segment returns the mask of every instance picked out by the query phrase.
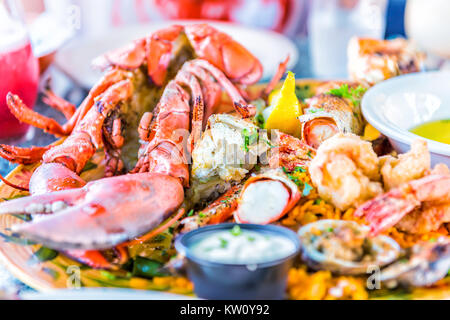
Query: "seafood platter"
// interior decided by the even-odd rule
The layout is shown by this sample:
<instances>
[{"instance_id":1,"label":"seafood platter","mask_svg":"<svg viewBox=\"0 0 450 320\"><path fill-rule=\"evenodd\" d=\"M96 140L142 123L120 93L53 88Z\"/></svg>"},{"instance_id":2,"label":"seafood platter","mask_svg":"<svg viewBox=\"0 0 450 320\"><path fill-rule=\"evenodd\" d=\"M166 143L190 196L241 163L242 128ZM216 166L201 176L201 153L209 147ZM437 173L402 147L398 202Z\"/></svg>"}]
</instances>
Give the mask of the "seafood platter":
<instances>
[{"instance_id":1,"label":"seafood platter","mask_svg":"<svg viewBox=\"0 0 450 320\"><path fill-rule=\"evenodd\" d=\"M157 31L94 60L93 67L103 70L103 76L79 106L74 106L47 89L44 101L65 115L67 121L63 124L32 111L12 92L7 95L8 108L19 120L61 138L53 145L24 148L0 144L0 156L19 166L3 179L0 188L0 260L19 280L40 291L80 287L106 287L161 291L208 299L395 299L450 298L450 170L444 163L432 163L427 141L418 135L405 153L395 151L387 138L366 121L363 113L364 95L389 79L422 71L423 55L404 39L380 40L353 38L348 45L349 80L329 80L295 79L295 75L286 69L289 57L278 65L278 71L268 84L258 83L263 73L261 63L241 44L207 24L176 25Z\"/></svg>"}]
</instances>

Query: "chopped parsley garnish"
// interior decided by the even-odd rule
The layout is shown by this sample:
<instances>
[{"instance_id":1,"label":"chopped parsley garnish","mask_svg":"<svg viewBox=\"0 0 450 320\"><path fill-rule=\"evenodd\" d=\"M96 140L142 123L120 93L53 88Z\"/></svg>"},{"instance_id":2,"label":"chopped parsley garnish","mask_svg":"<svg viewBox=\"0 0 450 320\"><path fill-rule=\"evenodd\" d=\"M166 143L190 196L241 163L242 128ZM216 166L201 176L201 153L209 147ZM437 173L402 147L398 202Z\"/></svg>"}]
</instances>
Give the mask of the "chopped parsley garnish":
<instances>
[{"instance_id":1,"label":"chopped parsley garnish","mask_svg":"<svg viewBox=\"0 0 450 320\"><path fill-rule=\"evenodd\" d=\"M310 150L308 150L307 155L309 158L312 158L312 155Z\"/></svg>"},{"instance_id":2,"label":"chopped parsley garnish","mask_svg":"<svg viewBox=\"0 0 450 320\"><path fill-rule=\"evenodd\" d=\"M315 113L324 111L324 108L320 108L318 109L314 109L308 110L308 113L312 113L313 115Z\"/></svg>"},{"instance_id":3,"label":"chopped parsley garnish","mask_svg":"<svg viewBox=\"0 0 450 320\"><path fill-rule=\"evenodd\" d=\"M248 239L247 240L250 242L254 242L256 240L255 237L250 236L246 238Z\"/></svg>"},{"instance_id":4,"label":"chopped parsley garnish","mask_svg":"<svg viewBox=\"0 0 450 320\"><path fill-rule=\"evenodd\" d=\"M207 216L202 212L201 212L197 215L201 218L203 218Z\"/></svg>"},{"instance_id":5,"label":"chopped parsley garnish","mask_svg":"<svg viewBox=\"0 0 450 320\"><path fill-rule=\"evenodd\" d=\"M317 199L315 200L314 200L313 204L316 205L320 205L322 203L322 199Z\"/></svg>"},{"instance_id":6,"label":"chopped parsley garnish","mask_svg":"<svg viewBox=\"0 0 450 320\"><path fill-rule=\"evenodd\" d=\"M356 88L349 88L348 84L342 84L340 88L336 89L332 89L327 93L334 96L343 98L348 99L352 102L353 105L357 107L360 105L361 99L364 94L367 90L367 89L361 86L359 86Z\"/></svg>"},{"instance_id":7,"label":"chopped parsley garnish","mask_svg":"<svg viewBox=\"0 0 450 320\"><path fill-rule=\"evenodd\" d=\"M275 147L269 140L265 140L265 143L271 148L275 148Z\"/></svg>"},{"instance_id":8,"label":"chopped parsley garnish","mask_svg":"<svg viewBox=\"0 0 450 320\"><path fill-rule=\"evenodd\" d=\"M295 183L298 187L302 187L303 183L300 179L296 177L291 174L290 174L289 170L284 167L282 167L283 172L286 174L289 179Z\"/></svg>"},{"instance_id":9,"label":"chopped parsley garnish","mask_svg":"<svg viewBox=\"0 0 450 320\"><path fill-rule=\"evenodd\" d=\"M266 108L266 104L264 100L262 99L258 99L251 102L251 104L255 106L257 111L256 114L254 118L254 122L258 127L263 128L264 128L265 124L265 120L262 111Z\"/></svg>"},{"instance_id":10,"label":"chopped parsley garnish","mask_svg":"<svg viewBox=\"0 0 450 320\"><path fill-rule=\"evenodd\" d=\"M234 236L238 236L242 234L242 231L239 225L235 225L230 231L230 233Z\"/></svg>"},{"instance_id":11,"label":"chopped parsley garnish","mask_svg":"<svg viewBox=\"0 0 450 320\"><path fill-rule=\"evenodd\" d=\"M222 248L226 248L228 245L228 241L222 238L220 238L220 247Z\"/></svg>"},{"instance_id":12,"label":"chopped parsley garnish","mask_svg":"<svg viewBox=\"0 0 450 320\"><path fill-rule=\"evenodd\" d=\"M249 146L250 146L256 143L258 140L259 135L257 131L250 133L248 129L246 129L246 128L242 130L242 134L241 132L244 142L244 146L243 144L242 148L245 152L249 152Z\"/></svg>"},{"instance_id":13,"label":"chopped parsley garnish","mask_svg":"<svg viewBox=\"0 0 450 320\"><path fill-rule=\"evenodd\" d=\"M306 182L300 181L302 180L292 174L290 173L306 172L306 171L307 170L302 167L297 167L291 172L286 168L282 167L283 172L286 174L289 179L295 183L298 187L303 189L302 194L304 197L309 196L311 192L314 188Z\"/></svg>"},{"instance_id":14,"label":"chopped parsley garnish","mask_svg":"<svg viewBox=\"0 0 450 320\"><path fill-rule=\"evenodd\" d=\"M327 232L331 232L330 233L334 231L334 229L333 228L329 228L328 227Z\"/></svg>"},{"instance_id":15,"label":"chopped parsley garnish","mask_svg":"<svg viewBox=\"0 0 450 320\"><path fill-rule=\"evenodd\" d=\"M187 215L189 217L193 216L194 212L194 209L191 209Z\"/></svg>"}]
</instances>

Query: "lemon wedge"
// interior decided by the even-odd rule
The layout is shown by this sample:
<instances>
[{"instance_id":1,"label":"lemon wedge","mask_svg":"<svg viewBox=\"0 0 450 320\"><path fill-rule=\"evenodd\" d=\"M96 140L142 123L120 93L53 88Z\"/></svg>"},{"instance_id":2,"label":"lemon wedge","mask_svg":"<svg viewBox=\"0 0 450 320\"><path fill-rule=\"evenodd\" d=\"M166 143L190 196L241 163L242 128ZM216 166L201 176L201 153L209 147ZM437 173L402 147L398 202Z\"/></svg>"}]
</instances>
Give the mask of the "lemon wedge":
<instances>
[{"instance_id":1,"label":"lemon wedge","mask_svg":"<svg viewBox=\"0 0 450 320\"><path fill-rule=\"evenodd\" d=\"M272 92L269 98L270 105L274 107L267 119L265 128L269 130L277 129L285 133L298 137L301 135L301 125L298 119L302 112L300 104L295 93L295 75L291 72L289 72L280 90Z\"/></svg>"},{"instance_id":2,"label":"lemon wedge","mask_svg":"<svg viewBox=\"0 0 450 320\"><path fill-rule=\"evenodd\" d=\"M364 130L364 132L363 139L367 141L373 141L380 137L380 132L371 125L369 124L367 124Z\"/></svg>"}]
</instances>

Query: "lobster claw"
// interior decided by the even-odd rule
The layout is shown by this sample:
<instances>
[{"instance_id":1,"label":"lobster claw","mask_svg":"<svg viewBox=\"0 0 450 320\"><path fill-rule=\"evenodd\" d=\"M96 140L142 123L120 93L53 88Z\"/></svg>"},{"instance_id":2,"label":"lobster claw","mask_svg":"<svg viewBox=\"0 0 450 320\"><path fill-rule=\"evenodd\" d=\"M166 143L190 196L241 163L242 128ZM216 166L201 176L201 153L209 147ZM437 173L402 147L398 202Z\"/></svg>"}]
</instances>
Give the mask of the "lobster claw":
<instances>
[{"instance_id":1,"label":"lobster claw","mask_svg":"<svg viewBox=\"0 0 450 320\"><path fill-rule=\"evenodd\" d=\"M184 191L179 179L159 174L143 173L103 179L88 183L84 188L67 190L13 200L0 205L0 214L45 214L54 213L29 223L14 225L12 230L31 240L57 250L67 250L71 249L94 250L106 249L139 236L155 228L180 206L184 197Z\"/></svg>"}]
</instances>

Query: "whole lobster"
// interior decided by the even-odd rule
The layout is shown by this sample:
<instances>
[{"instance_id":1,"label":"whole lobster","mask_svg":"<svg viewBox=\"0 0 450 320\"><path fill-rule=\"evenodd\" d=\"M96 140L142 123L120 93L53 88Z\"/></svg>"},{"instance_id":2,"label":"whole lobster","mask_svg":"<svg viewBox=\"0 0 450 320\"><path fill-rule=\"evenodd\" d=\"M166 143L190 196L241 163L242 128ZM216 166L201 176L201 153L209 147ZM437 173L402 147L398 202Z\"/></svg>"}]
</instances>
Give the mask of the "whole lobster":
<instances>
[{"instance_id":1,"label":"whole lobster","mask_svg":"<svg viewBox=\"0 0 450 320\"><path fill-rule=\"evenodd\" d=\"M247 104L234 84L250 84L260 80L262 68L258 60L243 47L228 36L205 24L186 26L174 26L157 32L146 38L136 41L126 48L109 53L97 60L97 65L108 66L108 71L76 111L66 102L49 94L51 104L71 116L66 124L60 125L53 120L40 115L27 108L16 95L9 94L7 98L9 107L18 119L59 136L68 136L61 145L50 147L23 149L1 145L0 155L12 161L25 164L43 161L30 179L29 190L32 196L6 202L0 205L0 214L45 214L50 216L28 223L14 226L13 230L48 247L65 251L69 254L94 267L109 268L113 264L99 250L109 249L149 232L175 212L184 200L184 187L189 186L188 150L192 149L201 132L205 117L212 113L223 88L227 91L237 110L244 118L254 114L254 107ZM164 87L160 101L151 113L151 106L139 111L140 121L138 131L142 143L137 164L130 174L109 177L123 172L124 165L119 155L127 137L123 135L125 122L121 117L134 110L127 110L127 104L133 100L142 86L158 89ZM103 146L106 157L106 178L86 183L79 175L90 158ZM189 145L185 148L179 135L173 135L178 129L190 132ZM126 260L126 251L119 245L115 251L119 262ZM144 69L150 80L142 83L136 80ZM172 74L179 67L181 60L184 64L171 81Z\"/></svg>"}]
</instances>

